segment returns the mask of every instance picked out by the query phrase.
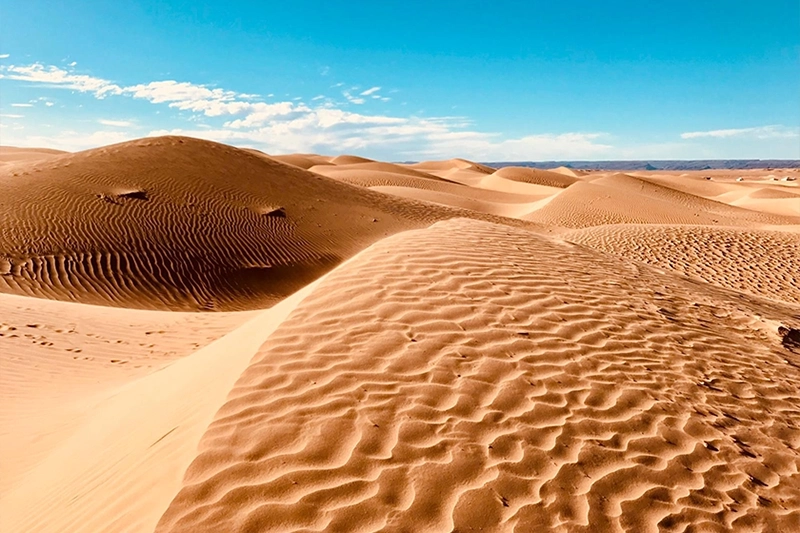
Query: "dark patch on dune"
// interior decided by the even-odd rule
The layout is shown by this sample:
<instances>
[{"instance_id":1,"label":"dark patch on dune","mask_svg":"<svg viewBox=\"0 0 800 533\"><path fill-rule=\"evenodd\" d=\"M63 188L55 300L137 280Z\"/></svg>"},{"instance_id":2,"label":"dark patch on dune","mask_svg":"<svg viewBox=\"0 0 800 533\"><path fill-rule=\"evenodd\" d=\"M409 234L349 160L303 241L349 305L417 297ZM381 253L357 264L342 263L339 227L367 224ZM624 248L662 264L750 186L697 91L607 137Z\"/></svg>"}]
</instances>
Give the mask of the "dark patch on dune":
<instances>
[{"instance_id":1,"label":"dark patch on dune","mask_svg":"<svg viewBox=\"0 0 800 533\"><path fill-rule=\"evenodd\" d=\"M799 349L800 349L800 329L782 326L778 327L778 333L782 338L782 344L784 347L793 351Z\"/></svg>"},{"instance_id":2,"label":"dark patch on dune","mask_svg":"<svg viewBox=\"0 0 800 533\"><path fill-rule=\"evenodd\" d=\"M276 208L272 208L267 210L263 212L263 216L281 218L286 218L287 215L284 207L278 207Z\"/></svg>"}]
</instances>

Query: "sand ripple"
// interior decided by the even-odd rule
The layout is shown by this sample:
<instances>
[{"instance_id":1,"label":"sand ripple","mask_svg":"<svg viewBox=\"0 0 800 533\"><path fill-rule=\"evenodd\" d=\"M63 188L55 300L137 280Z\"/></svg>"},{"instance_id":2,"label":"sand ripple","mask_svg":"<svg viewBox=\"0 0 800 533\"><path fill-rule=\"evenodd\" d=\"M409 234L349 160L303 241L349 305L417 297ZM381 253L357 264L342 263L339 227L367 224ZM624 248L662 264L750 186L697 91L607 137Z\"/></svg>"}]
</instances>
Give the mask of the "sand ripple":
<instances>
[{"instance_id":1,"label":"sand ripple","mask_svg":"<svg viewBox=\"0 0 800 533\"><path fill-rule=\"evenodd\" d=\"M797 405L800 355L781 345L776 329L780 322L797 325L798 307L747 296L516 229L467 220L454 220L382 240L330 275L269 339L242 375L200 443L200 453L188 469L183 486L159 524L158 531L651 531L792 531L800 529L800 409Z\"/></svg>"}]
</instances>

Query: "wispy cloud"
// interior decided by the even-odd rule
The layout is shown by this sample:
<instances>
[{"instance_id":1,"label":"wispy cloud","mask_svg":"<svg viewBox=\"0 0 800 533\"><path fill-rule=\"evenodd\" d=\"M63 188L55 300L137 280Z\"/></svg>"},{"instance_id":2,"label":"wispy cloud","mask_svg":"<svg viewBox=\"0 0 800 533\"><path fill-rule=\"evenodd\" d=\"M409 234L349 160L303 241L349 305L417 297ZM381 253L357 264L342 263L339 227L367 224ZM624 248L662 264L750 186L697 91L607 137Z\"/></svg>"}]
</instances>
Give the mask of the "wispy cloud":
<instances>
[{"instance_id":1,"label":"wispy cloud","mask_svg":"<svg viewBox=\"0 0 800 533\"><path fill-rule=\"evenodd\" d=\"M348 100L348 102L358 105L364 104L366 99L354 96L348 91L345 91L341 94Z\"/></svg>"},{"instance_id":2,"label":"wispy cloud","mask_svg":"<svg viewBox=\"0 0 800 533\"><path fill-rule=\"evenodd\" d=\"M724 129L705 131L686 132L681 134L681 138L685 139L708 138L717 138L721 139L735 137L748 137L760 139L779 138L789 138L800 137L800 128L791 128L780 125L770 125L766 126L745 128L733 129Z\"/></svg>"},{"instance_id":3,"label":"wispy cloud","mask_svg":"<svg viewBox=\"0 0 800 533\"><path fill-rule=\"evenodd\" d=\"M10 57L10 55L8 54L0 54L0 59L5 59Z\"/></svg>"},{"instance_id":4,"label":"wispy cloud","mask_svg":"<svg viewBox=\"0 0 800 533\"><path fill-rule=\"evenodd\" d=\"M0 114L0 117L5 118L10 118L14 119L23 118L24 116L25 115L15 114Z\"/></svg>"},{"instance_id":5,"label":"wispy cloud","mask_svg":"<svg viewBox=\"0 0 800 533\"><path fill-rule=\"evenodd\" d=\"M182 134L224 142L257 147L272 153L315 151L325 153L358 152L383 153L388 158L450 157L457 155L484 160L516 160L601 157L614 147L602 141L605 134L580 132L530 135L509 139L497 133L475 131L470 121L464 117L405 117L353 112L337 108L336 103L326 98L313 99L311 105L287 97L287 101L269 103L257 100L257 96L216 87L174 80L162 80L126 86L105 79L36 63L28 66L0 66L0 77L89 94L98 99L116 96L146 101L156 105L165 105L189 114L184 120L197 122L190 127L153 130L149 135ZM106 131L87 134L67 131L53 137L27 137L25 142L71 149L90 147L131 138L132 134L125 131ZM388 101L380 94L381 86L374 86L360 92L354 87L342 93L350 104L364 104L367 97ZM129 128L134 124L130 121L98 119L99 123L109 127ZM214 125L206 124L204 119L209 119Z\"/></svg>"},{"instance_id":6,"label":"wispy cloud","mask_svg":"<svg viewBox=\"0 0 800 533\"><path fill-rule=\"evenodd\" d=\"M12 103L11 106L12 107L22 108L33 107L33 104L29 103Z\"/></svg>"},{"instance_id":7,"label":"wispy cloud","mask_svg":"<svg viewBox=\"0 0 800 533\"><path fill-rule=\"evenodd\" d=\"M134 125L134 122L130 121L118 120L98 119L97 122L103 125L115 127L130 127Z\"/></svg>"},{"instance_id":8,"label":"wispy cloud","mask_svg":"<svg viewBox=\"0 0 800 533\"><path fill-rule=\"evenodd\" d=\"M102 98L109 94L121 94L121 87L101 78L70 72L55 66L46 66L39 63L25 66L18 66L12 65L2 68L3 73L0 77L15 80L33 82L55 87L69 89L81 92L92 92L97 98Z\"/></svg>"}]
</instances>

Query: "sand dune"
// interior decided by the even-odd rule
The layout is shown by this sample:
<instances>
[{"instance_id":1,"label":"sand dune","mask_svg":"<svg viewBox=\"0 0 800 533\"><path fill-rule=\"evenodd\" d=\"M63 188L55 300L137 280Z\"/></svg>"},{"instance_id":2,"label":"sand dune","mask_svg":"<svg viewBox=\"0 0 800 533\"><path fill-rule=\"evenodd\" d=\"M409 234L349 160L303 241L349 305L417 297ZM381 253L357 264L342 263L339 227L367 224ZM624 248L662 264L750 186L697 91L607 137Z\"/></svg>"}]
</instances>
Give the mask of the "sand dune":
<instances>
[{"instance_id":1,"label":"sand dune","mask_svg":"<svg viewBox=\"0 0 800 533\"><path fill-rule=\"evenodd\" d=\"M455 158L450 160L440 161L425 161L408 165L409 167L428 171L442 171L465 170L488 174L495 172L495 169L478 163L459 158Z\"/></svg>"},{"instance_id":2,"label":"sand dune","mask_svg":"<svg viewBox=\"0 0 800 533\"><path fill-rule=\"evenodd\" d=\"M181 310L233 310L267 306L288 295L379 238L401 230L426 225L458 213L344 184L244 150L189 138L165 137L139 140L80 153L59 156L24 166L0 168L0 209L5 215L5 230L0 236L0 291L42 297L119 306Z\"/></svg>"},{"instance_id":3,"label":"sand dune","mask_svg":"<svg viewBox=\"0 0 800 533\"><path fill-rule=\"evenodd\" d=\"M797 224L800 219L750 210L696 196L630 176L615 174L577 183L559 193L546 206L524 218L538 223L576 228L609 224L696 224L758 227L767 224Z\"/></svg>"},{"instance_id":4,"label":"sand dune","mask_svg":"<svg viewBox=\"0 0 800 533\"><path fill-rule=\"evenodd\" d=\"M3 459L0 494L12 485L34 465L52 452L83 418L83 413L109 391L161 369L172 362L187 356L220 337L252 317L249 313L180 313L119 309L37 299L3 294L0 298L0 366L0 455Z\"/></svg>"},{"instance_id":5,"label":"sand dune","mask_svg":"<svg viewBox=\"0 0 800 533\"><path fill-rule=\"evenodd\" d=\"M517 181L538 185L542 185L561 188L566 188L579 180L577 178L564 174L556 172L524 167L510 167L503 167L492 174L508 180Z\"/></svg>"},{"instance_id":6,"label":"sand dune","mask_svg":"<svg viewBox=\"0 0 800 533\"><path fill-rule=\"evenodd\" d=\"M321 165L334 165L328 159L318 155L312 154L290 154L288 155L270 156L271 158L283 163L290 164L305 169L309 169L314 166Z\"/></svg>"},{"instance_id":7,"label":"sand dune","mask_svg":"<svg viewBox=\"0 0 800 533\"><path fill-rule=\"evenodd\" d=\"M461 159L394 165L357 156L275 155L189 138L160 136L72 154L42 149L0 149L0 469L0 530L9 532L432 531L632 531L800 531L800 193L796 182L776 182L768 170L616 173L490 167Z\"/></svg>"},{"instance_id":8,"label":"sand dune","mask_svg":"<svg viewBox=\"0 0 800 533\"><path fill-rule=\"evenodd\" d=\"M44 148L24 148L8 146L0 146L0 164L30 161L45 159L58 155L67 154L64 151Z\"/></svg>"},{"instance_id":9,"label":"sand dune","mask_svg":"<svg viewBox=\"0 0 800 533\"><path fill-rule=\"evenodd\" d=\"M552 169L551 172L558 173L567 176L577 178L588 175L590 172L570 168L562 166Z\"/></svg>"},{"instance_id":10,"label":"sand dune","mask_svg":"<svg viewBox=\"0 0 800 533\"><path fill-rule=\"evenodd\" d=\"M437 181L443 181L442 178L401 165L388 163L372 162L345 164L312 167L308 170L333 178L342 179L352 176L363 176L400 175Z\"/></svg>"},{"instance_id":11,"label":"sand dune","mask_svg":"<svg viewBox=\"0 0 800 533\"><path fill-rule=\"evenodd\" d=\"M800 377L798 356L782 346L775 324L792 318L793 308L698 284L521 230L473 221L455 220L383 240L326 279L274 333L245 371L201 441L200 452L187 471L183 487L162 518L156 531L467 531L471 530L650 531L687 528L789 531L800 525L797 476L800 416L793 403Z\"/></svg>"},{"instance_id":12,"label":"sand dune","mask_svg":"<svg viewBox=\"0 0 800 533\"><path fill-rule=\"evenodd\" d=\"M39 405L38 414L50 414L50 427L67 424L53 444L14 486L2 492L4 531L79 532L151 531L180 485L184 470L196 454L197 442L233 384L259 346L304 296L312 289L312 285L267 311L235 317L238 324L251 319L237 328L228 327L225 335L166 366L122 383L115 383L103 369L96 368L94 374L106 386L102 392L76 394L70 410L55 408L51 404ZM159 336L175 334L197 342L207 330L193 326L158 332ZM59 359L50 356L39 362L52 372L72 377L70 371L54 372ZM5 461L29 457L22 449L14 448L3 455ZM130 310L112 310L110 321L120 331L128 325L112 318ZM14 427L10 436L28 435L24 428ZM193 314L210 322L220 314ZM57 303L62 306L78 304Z\"/></svg>"},{"instance_id":13,"label":"sand dune","mask_svg":"<svg viewBox=\"0 0 800 533\"><path fill-rule=\"evenodd\" d=\"M776 231L745 230L741 228L697 226L621 225L589 228L565 234L564 238L572 242L681 273L715 285L794 304L800 304L800 240L796 234Z\"/></svg>"},{"instance_id":14,"label":"sand dune","mask_svg":"<svg viewBox=\"0 0 800 533\"><path fill-rule=\"evenodd\" d=\"M332 158L329 160L331 164L338 165L348 165L364 163L370 163L375 162L374 160L358 156L352 155L341 155Z\"/></svg>"}]
</instances>

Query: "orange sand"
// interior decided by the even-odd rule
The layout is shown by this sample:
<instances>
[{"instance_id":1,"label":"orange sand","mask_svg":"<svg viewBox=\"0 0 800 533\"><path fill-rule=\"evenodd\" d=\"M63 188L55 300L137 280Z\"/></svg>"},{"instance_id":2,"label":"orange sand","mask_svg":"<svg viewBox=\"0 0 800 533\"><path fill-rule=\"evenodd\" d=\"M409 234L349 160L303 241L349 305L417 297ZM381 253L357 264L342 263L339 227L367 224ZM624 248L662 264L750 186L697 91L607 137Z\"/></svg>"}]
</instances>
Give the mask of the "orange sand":
<instances>
[{"instance_id":1,"label":"orange sand","mask_svg":"<svg viewBox=\"0 0 800 533\"><path fill-rule=\"evenodd\" d=\"M793 170L610 173L489 167L461 159L398 165L353 156L271 155L189 138L162 136L71 154L43 149L0 148L0 468L0 530L7 532L460 531L799 531L800 523L800 345L789 338L800 324L800 185L772 179Z\"/></svg>"}]
</instances>

